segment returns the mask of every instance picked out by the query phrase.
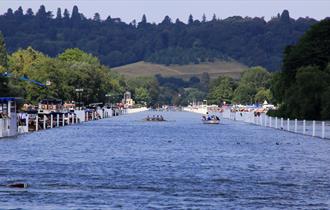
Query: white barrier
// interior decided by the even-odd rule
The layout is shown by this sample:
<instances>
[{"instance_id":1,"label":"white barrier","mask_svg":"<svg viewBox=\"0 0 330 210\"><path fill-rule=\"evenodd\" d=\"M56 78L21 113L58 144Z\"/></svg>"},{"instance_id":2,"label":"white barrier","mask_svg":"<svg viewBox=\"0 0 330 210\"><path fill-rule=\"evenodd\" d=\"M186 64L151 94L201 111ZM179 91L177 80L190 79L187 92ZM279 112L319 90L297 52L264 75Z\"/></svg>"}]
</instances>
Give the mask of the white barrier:
<instances>
[{"instance_id":1,"label":"white barrier","mask_svg":"<svg viewBox=\"0 0 330 210\"><path fill-rule=\"evenodd\" d=\"M190 106L188 107L184 107L183 110L184 111L192 112L200 114L206 114L207 112L207 107L205 106L200 106L192 107L194 106Z\"/></svg>"},{"instance_id":2,"label":"white barrier","mask_svg":"<svg viewBox=\"0 0 330 210\"><path fill-rule=\"evenodd\" d=\"M221 114L222 118L250 123L262 126L286 131L315 137L319 137L325 139L330 139L330 121L312 121L300 120L294 119L294 120L279 118L275 117L274 119L270 117L265 114L261 114L260 116L255 116L253 112L232 112L228 109L225 109ZM277 124L280 119L280 125ZM275 121L275 123L272 122Z\"/></svg>"},{"instance_id":3,"label":"white barrier","mask_svg":"<svg viewBox=\"0 0 330 210\"><path fill-rule=\"evenodd\" d=\"M138 113L139 112L147 111L149 109L146 107L142 107L140 108L130 108L126 109L126 114Z\"/></svg>"}]
</instances>

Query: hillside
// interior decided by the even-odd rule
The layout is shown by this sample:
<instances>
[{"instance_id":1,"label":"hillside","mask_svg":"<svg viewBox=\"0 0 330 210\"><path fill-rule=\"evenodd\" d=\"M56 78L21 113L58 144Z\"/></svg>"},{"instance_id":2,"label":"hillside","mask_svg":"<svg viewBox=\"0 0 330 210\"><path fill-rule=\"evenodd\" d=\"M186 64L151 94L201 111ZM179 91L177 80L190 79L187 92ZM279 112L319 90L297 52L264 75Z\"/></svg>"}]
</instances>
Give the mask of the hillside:
<instances>
[{"instance_id":1,"label":"hillside","mask_svg":"<svg viewBox=\"0 0 330 210\"><path fill-rule=\"evenodd\" d=\"M216 78L221 75L229 76L233 78L239 78L242 71L247 68L246 66L237 62L217 61L211 63L207 62L198 64L180 65L172 65L168 66L156 64L149 63L143 61L139 62L114 68L112 70L121 74L129 78L141 76L153 76L157 74L161 74L163 76L173 76L183 78L189 78L192 76L200 76L203 72L207 72L211 78Z\"/></svg>"},{"instance_id":2,"label":"hillside","mask_svg":"<svg viewBox=\"0 0 330 210\"><path fill-rule=\"evenodd\" d=\"M67 8L63 11L59 8L55 16L42 5L38 11L33 11L29 9L25 12L27 8L19 8L14 12L11 8L4 14L0 16L0 30L5 38L7 49L11 53L21 48L31 47L49 56L54 57L69 48L78 48L99 58L102 63L111 67L115 67L137 62L143 60L149 62L161 64L179 64L200 63L217 59L230 58L249 66L262 66L271 71L275 71L281 68L283 52L286 46L295 44L305 31L318 21L311 18L303 18L293 19L286 10L270 20L266 20L262 17L247 17L235 16L222 19L215 18L200 20L189 17L188 23L171 19L167 15L161 23L155 24L148 22L145 15L140 22L125 23L119 18L114 18L110 16L105 19L100 19L98 12L93 19L87 19L79 10L77 6L73 8L71 14Z\"/></svg>"}]
</instances>

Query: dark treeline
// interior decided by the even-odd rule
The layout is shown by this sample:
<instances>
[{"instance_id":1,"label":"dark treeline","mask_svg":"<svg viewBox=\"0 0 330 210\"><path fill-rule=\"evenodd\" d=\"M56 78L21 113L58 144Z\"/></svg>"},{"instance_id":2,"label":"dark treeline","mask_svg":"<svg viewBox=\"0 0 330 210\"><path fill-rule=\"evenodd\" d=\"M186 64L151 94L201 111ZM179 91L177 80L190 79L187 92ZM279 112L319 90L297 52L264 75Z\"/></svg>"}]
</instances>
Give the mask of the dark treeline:
<instances>
[{"instance_id":1,"label":"dark treeline","mask_svg":"<svg viewBox=\"0 0 330 210\"><path fill-rule=\"evenodd\" d=\"M326 19L315 25L308 30L296 45L287 47L285 52L282 71L275 74L274 73L272 91L276 100L280 105L279 109L274 115L302 119L308 119L312 120L319 119L330 120L330 19Z\"/></svg>"},{"instance_id":2,"label":"dark treeline","mask_svg":"<svg viewBox=\"0 0 330 210\"><path fill-rule=\"evenodd\" d=\"M204 15L201 21L190 16L187 23L183 22L178 19L174 21L167 15L160 24L149 23L145 14L140 22L134 20L128 24L117 18L108 17L102 20L98 12L90 19L81 14L76 6L71 11L58 9L57 14L52 14L42 5L39 10L34 12L31 8L24 11L21 7L14 11L10 9L4 14L0 16L0 29L5 37L8 51L12 53L20 48L31 46L47 55L54 57L69 48L78 48L99 57L102 63L112 67L144 60L157 63L168 64L178 64L197 63L205 61L212 61L217 58L224 59L235 59L249 66L263 66L270 70L279 70L282 59L282 53L286 45L294 44L305 31L318 21L308 18L291 19L287 10L266 22L263 18L255 18L235 16L220 20L214 15L209 21Z\"/></svg>"}]
</instances>

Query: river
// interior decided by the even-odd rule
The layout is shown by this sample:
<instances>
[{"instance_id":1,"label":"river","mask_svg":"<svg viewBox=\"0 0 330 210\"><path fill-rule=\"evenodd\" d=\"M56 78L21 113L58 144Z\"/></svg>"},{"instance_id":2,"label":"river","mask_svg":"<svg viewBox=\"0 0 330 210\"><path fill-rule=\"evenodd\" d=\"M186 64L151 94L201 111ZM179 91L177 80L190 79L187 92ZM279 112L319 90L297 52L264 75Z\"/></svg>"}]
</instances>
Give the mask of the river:
<instances>
[{"instance_id":1,"label":"river","mask_svg":"<svg viewBox=\"0 0 330 210\"><path fill-rule=\"evenodd\" d=\"M209 209L255 209L259 208L310 209L330 209L330 141L295 134L238 122L223 120L220 125L205 125L201 124L199 115L186 112L161 112L168 122L142 122L144 116L161 113L145 112L32 133L14 138L0 140L0 209ZM25 189L6 188L6 184L14 182L26 182L30 186Z\"/></svg>"}]
</instances>

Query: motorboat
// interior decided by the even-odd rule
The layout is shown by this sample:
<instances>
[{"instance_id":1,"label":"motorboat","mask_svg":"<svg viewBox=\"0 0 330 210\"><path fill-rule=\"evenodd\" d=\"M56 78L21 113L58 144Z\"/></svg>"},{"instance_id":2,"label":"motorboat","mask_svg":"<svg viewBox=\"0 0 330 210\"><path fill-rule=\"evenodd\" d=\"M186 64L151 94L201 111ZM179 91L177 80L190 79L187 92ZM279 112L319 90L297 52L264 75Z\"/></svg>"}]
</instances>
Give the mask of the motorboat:
<instances>
[{"instance_id":1,"label":"motorboat","mask_svg":"<svg viewBox=\"0 0 330 210\"><path fill-rule=\"evenodd\" d=\"M220 118L214 115L210 117L204 116L203 115L202 120L203 124L219 124L220 122Z\"/></svg>"}]
</instances>

